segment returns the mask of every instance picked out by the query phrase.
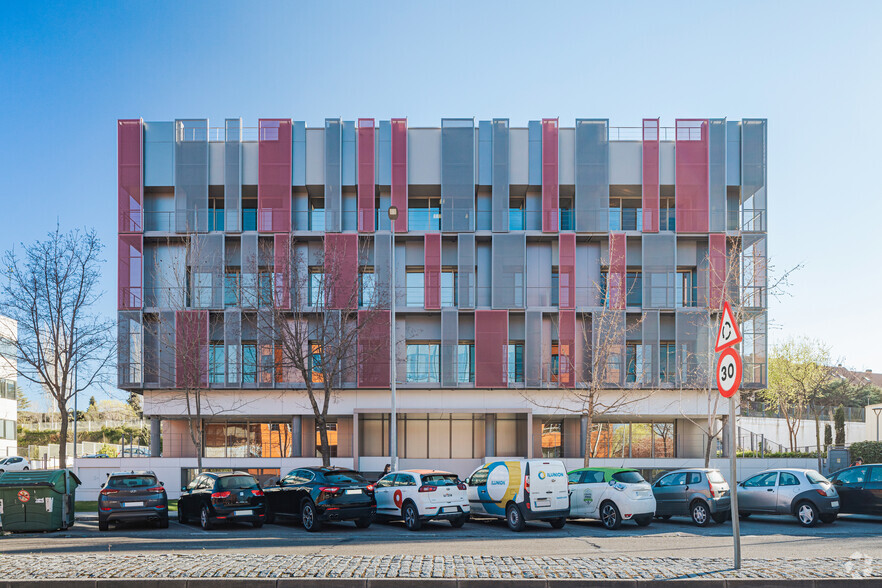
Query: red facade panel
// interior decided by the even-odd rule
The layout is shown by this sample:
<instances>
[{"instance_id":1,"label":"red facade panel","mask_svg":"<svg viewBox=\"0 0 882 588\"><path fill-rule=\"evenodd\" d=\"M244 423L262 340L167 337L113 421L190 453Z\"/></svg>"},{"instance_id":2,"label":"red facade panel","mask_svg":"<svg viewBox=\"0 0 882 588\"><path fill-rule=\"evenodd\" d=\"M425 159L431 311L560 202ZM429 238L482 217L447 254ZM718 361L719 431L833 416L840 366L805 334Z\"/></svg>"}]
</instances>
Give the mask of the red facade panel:
<instances>
[{"instance_id":1,"label":"red facade panel","mask_svg":"<svg viewBox=\"0 0 882 588\"><path fill-rule=\"evenodd\" d=\"M357 142L358 164L357 168L358 174L358 231L371 233L375 232L376 206L376 199L375 174L376 170L375 157L375 122L374 118L358 119L358 133Z\"/></svg>"},{"instance_id":2,"label":"red facade panel","mask_svg":"<svg viewBox=\"0 0 882 588\"><path fill-rule=\"evenodd\" d=\"M353 233L326 233L324 243L324 283L325 293L328 297L326 307L332 309L357 308L358 304L358 235Z\"/></svg>"},{"instance_id":3,"label":"red facade panel","mask_svg":"<svg viewBox=\"0 0 882 588\"><path fill-rule=\"evenodd\" d=\"M281 308L286 309L290 308L290 269L291 265L290 246L290 235L280 233L274 235L274 304L276 308Z\"/></svg>"},{"instance_id":4,"label":"red facade panel","mask_svg":"<svg viewBox=\"0 0 882 588\"><path fill-rule=\"evenodd\" d=\"M627 264L626 255L627 251L626 236L624 233L611 233L609 240L609 267L607 288L609 300L608 305L609 309L625 309L627 298Z\"/></svg>"},{"instance_id":5,"label":"red facade panel","mask_svg":"<svg viewBox=\"0 0 882 588\"><path fill-rule=\"evenodd\" d=\"M571 388L575 386L576 377L576 314L575 310L562 310L559 311L558 346L558 382L561 387Z\"/></svg>"},{"instance_id":6,"label":"red facade panel","mask_svg":"<svg viewBox=\"0 0 882 588\"><path fill-rule=\"evenodd\" d=\"M258 173L258 230L262 232L289 233L291 229L292 152L292 124L290 119L259 119Z\"/></svg>"},{"instance_id":7,"label":"red facade panel","mask_svg":"<svg viewBox=\"0 0 882 588\"><path fill-rule=\"evenodd\" d=\"M576 280L575 276L576 260L576 238L574 233L563 233L559 235L559 264L558 268L559 288L559 308L564 309L571 309L575 308L575 290Z\"/></svg>"},{"instance_id":8,"label":"red facade panel","mask_svg":"<svg viewBox=\"0 0 882 588\"><path fill-rule=\"evenodd\" d=\"M143 137L142 124L139 118L129 120L118 120L118 233L139 233L143 231L143 182L142 153Z\"/></svg>"},{"instance_id":9,"label":"red facade panel","mask_svg":"<svg viewBox=\"0 0 882 588\"><path fill-rule=\"evenodd\" d=\"M642 186L643 232L659 232L659 211L660 207L659 198L659 118L654 119L643 119L642 146Z\"/></svg>"},{"instance_id":10,"label":"red facade panel","mask_svg":"<svg viewBox=\"0 0 882 588\"><path fill-rule=\"evenodd\" d=\"M707 233L709 226L709 160L708 119L676 119L676 156L675 173L676 231L686 233Z\"/></svg>"},{"instance_id":11,"label":"red facade panel","mask_svg":"<svg viewBox=\"0 0 882 588\"><path fill-rule=\"evenodd\" d=\"M143 305L142 290L143 262L143 235L119 235L118 240L118 310L134 310L141 309Z\"/></svg>"},{"instance_id":12,"label":"red facade panel","mask_svg":"<svg viewBox=\"0 0 882 588\"><path fill-rule=\"evenodd\" d=\"M559 225L559 138L558 119L542 119L542 231L547 232L557 232Z\"/></svg>"},{"instance_id":13,"label":"red facade panel","mask_svg":"<svg viewBox=\"0 0 882 588\"><path fill-rule=\"evenodd\" d=\"M441 270L441 237L440 233L430 233L425 235L424 252L424 305L426 309L441 309L441 294L440 290Z\"/></svg>"},{"instance_id":14,"label":"red facade panel","mask_svg":"<svg viewBox=\"0 0 882 588\"><path fill-rule=\"evenodd\" d=\"M709 305L711 308L718 309L722 308L726 293L727 260L726 251L726 234L709 234Z\"/></svg>"},{"instance_id":15,"label":"red facade panel","mask_svg":"<svg viewBox=\"0 0 882 588\"><path fill-rule=\"evenodd\" d=\"M358 386L364 388L373 388L377 387L386 388L390 386L390 365L391 355L390 351L391 341L390 326L391 312L387 310L371 310L358 310L359 331L358 336Z\"/></svg>"},{"instance_id":16,"label":"red facade panel","mask_svg":"<svg viewBox=\"0 0 882 588\"><path fill-rule=\"evenodd\" d=\"M480 387L505 387L507 383L508 327L508 310L475 310L475 386Z\"/></svg>"},{"instance_id":17,"label":"red facade panel","mask_svg":"<svg viewBox=\"0 0 882 588\"><path fill-rule=\"evenodd\" d=\"M391 119L391 204L398 208L399 216L395 223L397 233L407 233L408 221L408 178L407 155L407 119L403 118Z\"/></svg>"},{"instance_id":18,"label":"red facade panel","mask_svg":"<svg viewBox=\"0 0 882 588\"><path fill-rule=\"evenodd\" d=\"M208 311L201 311L190 310L175 312L175 380L177 388L188 388L207 387L209 371L209 347L208 342L209 324Z\"/></svg>"}]
</instances>

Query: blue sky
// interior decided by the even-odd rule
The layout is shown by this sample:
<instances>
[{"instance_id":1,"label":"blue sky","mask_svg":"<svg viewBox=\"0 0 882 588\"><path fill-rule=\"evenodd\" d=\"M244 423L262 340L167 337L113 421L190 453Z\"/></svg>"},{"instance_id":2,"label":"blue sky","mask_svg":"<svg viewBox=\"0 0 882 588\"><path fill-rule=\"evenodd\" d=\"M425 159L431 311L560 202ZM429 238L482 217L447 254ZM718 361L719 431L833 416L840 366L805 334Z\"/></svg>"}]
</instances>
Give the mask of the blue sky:
<instances>
[{"instance_id":1,"label":"blue sky","mask_svg":"<svg viewBox=\"0 0 882 588\"><path fill-rule=\"evenodd\" d=\"M319 126L327 116L409 117L410 126L437 125L442 116L509 117L515 126L534 118L558 116L568 126L577 117L608 117L612 126L638 126L642 117L659 116L667 127L678 117L769 118L769 247L773 265L780 269L803 263L786 298L771 303L772 339L804 334L826 341L847 366L882 369L877 341L882 319L872 308L879 296L882 274L875 265L882 200L876 175L879 127L882 4L799 2L682 3L678 2L384 2L213 2L4 2L0 10L0 197L3 222L0 249L44 235L58 219L64 228L94 225L108 245L107 260L115 259L116 118L160 120L189 117L242 117L249 127L260 117L289 117ZM106 264L104 311L114 312L115 263Z\"/></svg>"}]
</instances>

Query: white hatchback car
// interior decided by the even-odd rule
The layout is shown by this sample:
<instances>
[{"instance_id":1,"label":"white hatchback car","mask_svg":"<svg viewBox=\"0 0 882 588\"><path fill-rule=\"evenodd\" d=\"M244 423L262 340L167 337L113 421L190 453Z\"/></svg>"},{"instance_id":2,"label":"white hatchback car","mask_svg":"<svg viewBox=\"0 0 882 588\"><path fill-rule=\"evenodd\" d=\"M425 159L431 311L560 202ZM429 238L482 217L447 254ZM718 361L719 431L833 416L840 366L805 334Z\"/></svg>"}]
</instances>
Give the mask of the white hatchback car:
<instances>
[{"instance_id":1,"label":"white hatchback car","mask_svg":"<svg viewBox=\"0 0 882 588\"><path fill-rule=\"evenodd\" d=\"M20 456L11 456L0 460L0 473L7 471L21 471L30 469L30 463L28 459Z\"/></svg>"},{"instance_id":2,"label":"white hatchback car","mask_svg":"<svg viewBox=\"0 0 882 588\"><path fill-rule=\"evenodd\" d=\"M454 528L462 527L469 517L470 510L466 485L459 480L457 474L433 470L402 470L389 473L376 483L374 491L377 506L376 518L387 520L404 520L406 528L413 531L419 530L423 522L431 520L448 520Z\"/></svg>"},{"instance_id":3,"label":"white hatchback car","mask_svg":"<svg viewBox=\"0 0 882 588\"><path fill-rule=\"evenodd\" d=\"M656 501L651 487L636 470L625 468L595 468L590 467L569 471L570 509L570 518L580 518L599 519L608 530L619 529L623 520L632 520L640 526L646 526L650 524L656 509Z\"/></svg>"}]
</instances>

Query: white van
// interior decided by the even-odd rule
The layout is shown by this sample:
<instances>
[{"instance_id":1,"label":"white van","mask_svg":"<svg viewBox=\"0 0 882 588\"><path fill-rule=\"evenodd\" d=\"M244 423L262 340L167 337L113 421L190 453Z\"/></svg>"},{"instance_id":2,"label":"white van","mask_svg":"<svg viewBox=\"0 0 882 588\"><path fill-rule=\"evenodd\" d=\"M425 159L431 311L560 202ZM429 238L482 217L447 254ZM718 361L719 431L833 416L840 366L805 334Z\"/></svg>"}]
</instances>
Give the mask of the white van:
<instances>
[{"instance_id":1,"label":"white van","mask_svg":"<svg viewBox=\"0 0 882 588\"><path fill-rule=\"evenodd\" d=\"M468 479L468 497L472 514L505 518L512 531L522 531L529 520L546 520L555 528L563 528L569 513L569 498L567 473L563 462L555 460L522 459L490 462L475 470Z\"/></svg>"}]
</instances>

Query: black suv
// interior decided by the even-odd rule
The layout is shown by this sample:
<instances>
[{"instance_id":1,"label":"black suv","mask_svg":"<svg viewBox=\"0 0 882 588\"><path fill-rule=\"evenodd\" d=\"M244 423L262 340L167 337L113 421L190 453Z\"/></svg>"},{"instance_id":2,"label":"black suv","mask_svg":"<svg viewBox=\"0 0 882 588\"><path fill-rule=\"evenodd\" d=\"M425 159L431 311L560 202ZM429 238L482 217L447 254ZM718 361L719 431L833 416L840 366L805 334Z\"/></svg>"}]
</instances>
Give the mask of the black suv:
<instances>
[{"instance_id":1,"label":"black suv","mask_svg":"<svg viewBox=\"0 0 882 588\"><path fill-rule=\"evenodd\" d=\"M156 521L160 528L168 528L168 506L167 495L162 483L158 481L152 470L111 473L99 493L98 506L99 529L107 532L110 522Z\"/></svg>"},{"instance_id":2,"label":"black suv","mask_svg":"<svg viewBox=\"0 0 882 588\"><path fill-rule=\"evenodd\" d=\"M186 487L182 489L182 493L178 501L178 521L184 525L191 520L199 520L203 529L210 530L217 522L251 522L255 528L261 528L265 519L265 495L256 479L246 472L224 472L220 473L203 473L198 476Z\"/></svg>"},{"instance_id":3,"label":"black suv","mask_svg":"<svg viewBox=\"0 0 882 588\"><path fill-rule=\"evenodd\" d=\"M376 503L374 493L374 486L358 473L352 470L332 467L307 467L293 470L280 479L277 486L267 487L266 492L270 523L277 516L287 516L298 517L307 531L319 531L324 521L353 520L358 528L365 528L370 525L376 512Z\"/></svg>"}]
</instances>

